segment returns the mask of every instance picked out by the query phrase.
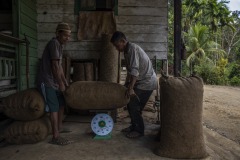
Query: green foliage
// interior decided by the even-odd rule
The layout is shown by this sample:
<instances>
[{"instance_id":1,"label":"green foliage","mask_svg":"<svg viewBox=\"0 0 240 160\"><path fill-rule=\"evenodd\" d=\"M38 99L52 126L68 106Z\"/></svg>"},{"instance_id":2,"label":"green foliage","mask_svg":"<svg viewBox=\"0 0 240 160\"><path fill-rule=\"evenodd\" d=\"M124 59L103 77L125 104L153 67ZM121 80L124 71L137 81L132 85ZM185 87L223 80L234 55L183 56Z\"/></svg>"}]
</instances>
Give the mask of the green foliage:
<instances>
[{"instance_id":1,"label":"green foliage","mask_svg":"<svg viewBox=\"0 0 240 160\"><path fill-rule=\"evenodd\" d=\"M223 77L225 73L225 72L226 68L225 70L227 63L228 65L228 60L223 58L221 58L217 63L217 70L219 74L219 75Z\"/></svg>"},{"instance_id":2,"label":"green foliage","mask_svg":"<svg viewBox=\"0 0 240 160\"><path fill-rule=\"evenodd\" d=\"M181 76L186 76L186 77L191 75L191 71L190 68L185 64L187 63L182 63L181 74Z\"/></svg>"},{"instance_id":3,"label":"green foliage","mask_svg":"<svg viewBox=\"0 0 240 160\"><path fill-rule=\"evenodd\" d=\"M211 59L215 58L216 57L220 58L224 56L225 51L220 48L220 45L210 39L209 34L208 27L200 24L197 24L189 28L191 29L189 31L189 32L184 34L185 36L187 46L186 47L188 55L187 62L186 62L189 67L191 62L192 63L195 65L199 64L200 63L199 61L204 58L207 57L212 57Z\"/></svg>"},{"instance_id":4,"label":"green foliage","mask_svg":"<svg viewBox=\"0 0 240 160\"><path fill-rule=\"evenodd\" d=\"M226 68L227 63L228 63L226 59L220 59L217 64L217 66L212 63L212 62L205 58L206 59L201 60L199 65L196 66L195 69L196 74L203 78L204 83L208 84L217 85L226 85L228 82L227 73L225 68Z\"/></svg>"},{"instance_id":5,"label":"green foliage","mask_svg":"<svg viewBox=\"0 0 240 160\"><path fill-rule=\"evenodd\" d=\"M203 78L204 83L209 84L214 84L215 80L214 81L215 77L214 79L215 76L216 78L214 68L214 64L213 64L210 62L209 62L205 59L200 61L202 62L198 65L196 65L195 70L196 74Z\"/></svg>"},{"instance_id":6,"label":"green foliage","mask_svg":"<svg viewBox=\"0 0 240 160\"><path fill-rule=\"evenodd\" d=\"M182 0L182 37L185 43L187 51L187 57L186 61L182 61L181 75L188 76L194 72L202 77L205 83L218 85L219 84L224 85L228 84L233 85L239 85L240 73L240 24L240 11L235 11L231 12L226 5L230 2L226 0ZM168 3L168 58L169 66L173 66L174 52L174 33L173 26L174 22L173 9L174 0L169 0ZM171 68L169 67L169 73Z\"/></svg>"},{"instance_id":7,"label":"green foliage","mask_svg":"<svg viewBox=\"0 0 240 160\"><path fill-rule=\"evenodd\" d=\"M183 20L184 30L186 27L186 29L195 24L200 22L202 24L208 26L211 31L216 32L218 29L218 27L230 26L229 27L233 28L231 24L233 22L233 18L230 16L230 12L227 6L228 1L224 0L221 0L219 3L218 0L184 0L183 3L183 7L182 7L184 12L183 15Z\"/></svg>"},{"instance_id":8,"label":"green foliage","mask_svg":"<svg viewBox=\"0 0 240 160\"><path fill-rule=\"evenodd\" d=\"M240 64L237 63L233 63L231 67L231 68L228 78L231 79L234 77L236 77L240 78Z\"/></svg>"},{"instance_id":9,"label":"green foliage","mask_svg":"<svg viewBox=\"0 0 240 160\"><path fill-rule=\"evenodd\" d=\"M207 31L207 27L199 24L196 25L191 27L188 33L185 33L185 37L187 45L186 47L187 51L187 57L188 55L187 62L187 66L190 66L190 62L197 63L199 62L197 62L199 58L203 58L205 55L205 53L203 47L204 47L207 36L206 37Z\"/></svg>"},{"instance_id":10,"label":"green foliage","mask_svg":"<svg viewBox=\"0 0 240 160\"><path fill-rule=\"evenodd\" d=\"M231 63L227 68L228 73L228 77L230 85L236 86L240 86L240 63L236 63L238 62L234 63Z\"/></svg>"},{"instance_id":11,"label":"green foliage","mask_svg":"<svg viewBox=\"0 0 240 160\"><path fill-rule=\"evenodd\" d=\"M240 78L236 76L234 76L234 77L230 79L230 84L234 86L240 86Z\"/></svg>"},{"instance_id":12,"label":"green foliage","mask_svg":"<svg viewBox=\"0 0 240 160\"><path fill-rule=\"evenodd\" d=\"M173 28L174 22L174 15L173 8L174 0L169 0L168 3L168 59L169 65L172 65L173 64L174 46L174 36L173 38L174 32L174 26Z\"/></svg>"}]
</instances>

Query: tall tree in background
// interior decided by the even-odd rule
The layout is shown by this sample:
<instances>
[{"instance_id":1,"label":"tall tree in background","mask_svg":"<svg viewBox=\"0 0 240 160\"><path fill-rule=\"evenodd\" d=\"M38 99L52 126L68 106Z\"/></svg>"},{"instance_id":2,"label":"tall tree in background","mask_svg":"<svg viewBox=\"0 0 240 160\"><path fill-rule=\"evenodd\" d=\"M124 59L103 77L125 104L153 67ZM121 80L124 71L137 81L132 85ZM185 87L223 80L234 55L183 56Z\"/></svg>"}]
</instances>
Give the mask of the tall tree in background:
<instances>
[{"instance_id":1,"label":"tall tree in background","mask_svg":"<svg viewBox=\"0 0 240 160\"><path fill-rule=\"evenodd\" d=\"M190 74L194 72L199 75L206 78L204 82L211 84L223 84L240 85L239 69L240 67L240 11L231 12L227 6L230 1L224 0L182 0L182 32L184 36L182 37L187 50L187 60L182 62L182 75L189 75L189 67L190 69ZM169 0L168 3L169 4L168 9L169 31L168 38L169 64L172 64L174 46L173 43L174 38L173 25L173 8L174 0Z\"/></svg>"},{"instance_id":2,"label":"tall tree in background","mask_svg":"<svg viewBox=\"0 0 240 160\"><path fill-rule=\"evenodd\" d=\"M219 29L219 27L221 28L225 26L227 26L232 27L231 23L233 22L233 18L230 15L231 12L229 10L226 4L230 2L226 1L227 0L221 0L219 3L217 0L208 0L206 5L204 8L204 13L203 15L205 18L203 22L204 22L203 24L209 25L212 31L215 32Z\"/></svg>"},{"instance_id":3,"label":"tall tree in background","mask_svg":"<svg viewBox=\"0 0 240 160\"><path fill-rule=\"evenodd\" d=\"M190 27L191 26L197 24L195 23L200 23L209 27L212 32L212 33L217 32L220 28L220 31L222 27L227 26L233 29L234 30L233 25L232 27L233 22L233 19L229 10L226 4L230 2L225 0L221 0L219 3L217 0L184 0L183 3L183 17L182 21L183 27L185 32L187 32Z\"/></svg>"},{"instance_id":4,"label":"tall tree in background","mask_svg":"<svg viewBox=\"0 0 240 160\"><path fill-rule=\"evenodd\" d=\"M234 20L233 23L233 25L235 29L233 30L228 27L224 27L223 30L222 34L224 39L224 44L223 46L225 50L227 53L227 58L229 58L231 62L232 61L236 60L237 55L236 57L237 52L239 52L238 48L240 48L240 11L235 11L231 13ZM234 50L233 51L233 52L230 51Z\"/></svg>"},{"instance_id":5,"label":"tall tree in background","mask_svg":"<svg viewBox=\"0 0 240 160\"><path fill-rule=\"evenodd\" d=\"M200 24L196 24L190 28L189 32L185 33L185 38L187 46L187 51L188 57L186 63L191 69L191 70L194 69L194 65L198 64L200 63L200 59L206 58L210 60L217 55L219 58L224 56L225 51L215 46L219 46L220 45L213 41L212 41L209 36L209 32L207 26L202 25Z\"/></svg>"},{"instance_id":6,"label":"tall tree in background","mask_svg":"<svg viewBox=\"0 0 240 160\"><path fill-rule=\"evenodd\" d=\"M183 17L182 22L184 30L185 33L191 32L195 28L196 30L196 27L192 27L198 23L205 25L204 30L212 31L208 33L208 40L211 41L211 45L212 51L214 47L215 47L214 51L211 53L215 53L208 57L213 59L213 61L217 61L221 52L216 52L216 50L222 50L222 45L218 45L223 44L222 31L223 27L230 28L234 31L233 23L233 19L228 8L226 4L230 2L225 0L221 0L219 3L217 0L184 0L183 3ZM195 54L190 54L188 60L193 58ZM192 45L187 47L192 48ZM194 39L194 37L191 38ZM215 41L215 43L212 42ZM189 63L189 61L186 62Z\"/></svg>"},{"instance_id":7,"label":"tall tree in background","mask_svg":"<svg viewBox=\"0 0 240 160\"><path fill-rule=\"evenodd\" d=\"M170 72L173 72L173 67L174 51L174 25L173 27L174 23L174 11L173 13L174 9L173 10L174 6L174 0L168 0L168 60L169 74L173 74Z\"/></svg>"},{"instance_id":8,"label":"tall tree in background","mask_svg":"<svg viewBox=\"0 0 240 160\"><path fill-rule=\"evenodd\" d=\"M183 12L182 21L183 30L186 32L190 29L191 26L195 24L200 22L202 18L204 6L207 4L207 0L185 0L183 1L182 12Z\"/></svg>"}]
</instances>

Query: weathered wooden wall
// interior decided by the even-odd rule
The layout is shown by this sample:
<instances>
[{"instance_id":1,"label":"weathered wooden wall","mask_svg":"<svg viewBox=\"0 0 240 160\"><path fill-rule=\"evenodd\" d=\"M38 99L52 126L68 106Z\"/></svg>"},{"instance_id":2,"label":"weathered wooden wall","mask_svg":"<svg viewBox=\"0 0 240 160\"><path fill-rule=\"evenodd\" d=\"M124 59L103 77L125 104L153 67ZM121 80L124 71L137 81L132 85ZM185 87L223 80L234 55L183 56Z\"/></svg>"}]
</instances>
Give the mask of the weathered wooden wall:
<instances>
[{"instance_id":1,"label":"weathered wooden wall","mask_svg":"<svg viewBox=\"0 0 240 160\"><path fill-rule=\"evenodd\" d=\"M167 33L168 35L167 26L167 0L118 0L118 14L116 17L117 26L117 30L124 32L129 40L138 44L146 51L150 58L156 56L160 59L167 59ZM59 22L68 22L72 29L72 37L70 41L65 48L65 53L69 54L71 58L76 59L86 59L99 58L101 46L100 40L89 40L79 41L77 40L78 20L78 15L74 15L74 4L75 0L37 0L38 26L38 56L41 57L44 48L46 44L55 34L55 28Z\"/></svg>"},{"instance_id":2,"label":"weathered wooden wall","mask_svg":"<svg viewBox=\"0 0 240 160\"><path fill-rule=\"evenodd\" d=\"M31 88L36 86L36 79L38 63L38 54L37 49L38 45L37 38L37 19L36 4L36 0L19 0L17 1L19 10L17 14L18 18L18 26L16 26L18 31L18 36L20 39L24 39L26 34L27 39L30 43L29 48L28 62L27 63L27 58L26 45L24 44L20 45L19 48L19 77L20 75L19 84L19 90L23 90L27 88L27 85Z\"/></svg>"},{"instance_id":3,"label":"weathered wooden wall","mask_svg":"<svg viewBox=\"0 0 240 160\"><path fill-rule=\"evenodd\" d=\"M168 32L167 29L168 25L167 16L168 12L167 11L167 0L118 0L118 7L117 26L118 30L122 31L125 33L129 40L138 44L146 51L150 58L152 58L156 55L160 59L167 59L167 36Z\"/></svg>"}]
</instances>

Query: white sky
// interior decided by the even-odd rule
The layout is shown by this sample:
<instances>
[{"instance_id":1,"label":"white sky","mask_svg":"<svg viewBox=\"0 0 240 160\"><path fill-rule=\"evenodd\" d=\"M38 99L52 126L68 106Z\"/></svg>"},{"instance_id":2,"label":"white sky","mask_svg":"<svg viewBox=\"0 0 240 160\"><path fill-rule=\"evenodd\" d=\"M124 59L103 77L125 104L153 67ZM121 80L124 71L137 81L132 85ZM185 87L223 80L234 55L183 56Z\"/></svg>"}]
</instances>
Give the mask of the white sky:
<instances>
[{"instance_id":1,"label":"white sky","mask_svg":"<svg viewBox=\"0 0 240 160\"><path fill-rule=\"evenodd\" d=\"M230 2L229 1L228 5L230 11L235 11L236 10L240 11L240 0L229 0Z\"/></svg>"}]
</instances>

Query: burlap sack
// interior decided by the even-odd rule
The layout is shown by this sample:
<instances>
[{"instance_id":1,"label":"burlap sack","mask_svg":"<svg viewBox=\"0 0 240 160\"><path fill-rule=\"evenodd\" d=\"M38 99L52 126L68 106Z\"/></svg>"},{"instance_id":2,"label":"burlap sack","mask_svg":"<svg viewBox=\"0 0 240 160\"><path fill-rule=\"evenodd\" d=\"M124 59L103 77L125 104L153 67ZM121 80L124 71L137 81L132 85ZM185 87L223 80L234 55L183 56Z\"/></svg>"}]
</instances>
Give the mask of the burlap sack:
<instances>
[{"instance_id":1,"label":"burlap sack","mask_svg":"<svg viewBox=\"0 0 240 160\"><path fill-rule=\"evenodd\" d=\"M17 144L31 144L39 142L43 140L47 137L50 132L49 130L50 128L50 121L48 117L44 117L42 118L37 120L31 121L16 121L12 123L9 127L4 130L4 136L6 140L8 143Z\"/></svg>"},{"instance_id":2,"label":"burlap sack","mask_svg":"<svg viewBox=\"0 0 240 160\"><path fill-rule=\"evenodd\" d=\"M7 97L3 99L3 110L4 112L7 116L16 120L20 120L25 121L34 120L39 118L44 115L44 101L41 95L38 91L37 89L26 89L28 90L21 91L17 93L10 95Z\"/></svg>"},{"instance_id":3,"label":"burlap sack","mask_svg":"<svg viewBox=\"0 0 240 160\"><path fill-rule=\"evenodd\" d=\"M99 77L99 81L113 82L117 83L118 79L118 52L115 48L110 41L111 39L111 35L106 34L102 34L102 45L101 47L102 49L100 53L100 62Z\"/></svg>"},{"instance_id":4,"label":"burlap sack","mask_svg":"<svg viewBox=\"0 0 240 160\"><path fill-rule=\"evenodd\" d=\"M182 78L172 77L165 78L161 76L160 81L161 90L160 91L161 128L160 135L160 142L158 147L155 153L163 157L176 158L203 158L207 156L203 134L202 123L202 117L203 95L203 83L201 78L197 77Z\"/></svg>"},{"instance_id":5,"label":"burlap sack","mask_svg":"<svg viewBox=\"0 0 240 160\"><path fill-rule=\"evenodd\" d=\"M96 81L79 81L71 84L67 89L64 94L67 105L71 108L76 109L86 110L89 109L114 109L122 107L128 103L129 99L125 97L126 87L123 86L117 83L106 82Z\"/></svg>"}]
</instances>

